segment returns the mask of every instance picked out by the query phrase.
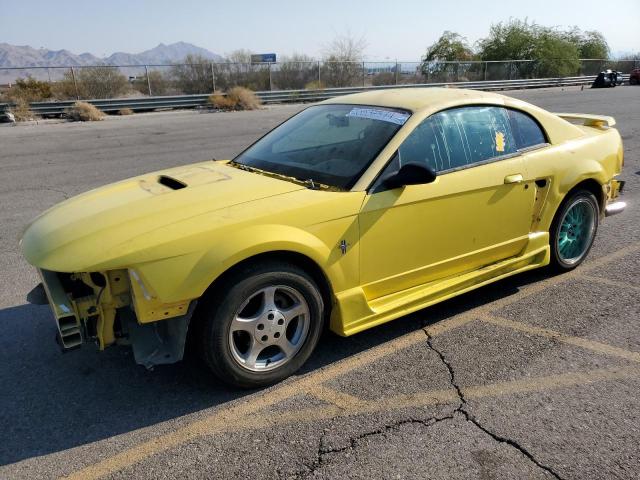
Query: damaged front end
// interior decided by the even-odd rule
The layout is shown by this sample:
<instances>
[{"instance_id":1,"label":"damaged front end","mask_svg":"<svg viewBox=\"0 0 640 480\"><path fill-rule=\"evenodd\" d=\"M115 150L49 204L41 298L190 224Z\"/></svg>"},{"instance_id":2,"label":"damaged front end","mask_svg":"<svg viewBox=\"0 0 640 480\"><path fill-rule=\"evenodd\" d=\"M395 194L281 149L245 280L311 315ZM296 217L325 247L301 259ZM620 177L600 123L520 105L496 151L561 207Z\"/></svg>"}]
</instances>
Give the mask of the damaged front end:
<instances>
[{"instance_id":1,"label":"damaged front end","mask_svg":"<svg viewBox=\"0 0 640 480\"><path fill-rule=\"evenodd\" d=\"M623 192L625 181L614 179L605 187L605 192L607 196L604 212L606 217L616 215L623 212L626 207L626 202L618 200L619 195Z\"/></svg>"},{"instance_id":2,"label":"damaged front end","mask_svg":"<svg viewBox=\"0 0 640 480\"><path fill-rule=\"evenodd\" d=\"M196 300L169 304L160 302L145 284L140 274L133 270L122 269L105 272L77 273L64 273L38 269L43 282L27 296L30 303L49 303L53 312L57 327L57 340L63 351L79 348L83 343L95 343L101 351L112 344L131 345L136 362L150 369L153 365L174 363L182 359L188 327L196 305Z\"/></svg>"}]
</instances>

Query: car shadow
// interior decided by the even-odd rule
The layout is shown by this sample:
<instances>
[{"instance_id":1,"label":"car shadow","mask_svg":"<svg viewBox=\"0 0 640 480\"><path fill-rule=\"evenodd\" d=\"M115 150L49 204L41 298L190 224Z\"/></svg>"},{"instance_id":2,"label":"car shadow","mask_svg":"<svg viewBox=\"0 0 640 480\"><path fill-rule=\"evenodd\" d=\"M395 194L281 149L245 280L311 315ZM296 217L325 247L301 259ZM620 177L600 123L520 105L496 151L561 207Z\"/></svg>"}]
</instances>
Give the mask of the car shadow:
<instances>
[{"instance_id":1,"label":"car shadow","mask_svg":"<svg viewBox=\"0 0 640 480\"><path fill-rule=\"evenodd\" d=\"M0 427L4 438L0 445L0 464L4 465L35 457L69 449L222 405L252 392L229 388L219 382L195 359L189 356L178 364L158 367L151 372L135 364L130 348L114 347L100 353L90 345L62 355L54 340L55 328L48 306L22 305L0 310L0 383L3 387L0 399ZM546 277L550 274L544 270L526 273L479 289L351 337L344 338L331 334L325 335L313 356L302 369L302 374L310 372L420 328L494 300L514 294L523 286Z\"/></svg>"}]
</instances>

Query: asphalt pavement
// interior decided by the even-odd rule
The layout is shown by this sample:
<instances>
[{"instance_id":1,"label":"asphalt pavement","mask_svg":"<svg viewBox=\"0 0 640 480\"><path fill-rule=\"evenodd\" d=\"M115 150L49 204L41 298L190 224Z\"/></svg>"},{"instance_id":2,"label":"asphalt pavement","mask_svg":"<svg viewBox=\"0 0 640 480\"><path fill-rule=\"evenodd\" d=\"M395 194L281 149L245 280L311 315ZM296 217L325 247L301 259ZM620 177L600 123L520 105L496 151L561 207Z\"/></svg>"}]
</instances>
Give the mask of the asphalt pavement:
<instances>
[{"instance_id":1,"label":"asphalt pavement","mask_svg":"<svg viewBox=\"0 0 640 480\"><path fill-rule=\"evenodd\" d=\"M26 304L25 295L37 282L35 271L19 256L18 240L25 225L42 210L82 191L148 171L214 158L229 158L303 106L271 106L261 111L228 113L168 112L109 118L98 123L54 123L0 127L0 478L249 478L256 479L339 478L494 479L511 478L586 479L632 479L640 477L640 301L640 86L598 90L572 88L518 91L509 94L553 111L614 115L624 141L627 212L604 220L587 262L572 273L555 276L543 269L513 277L349 338L328 334L301 373L268 389L244 392L222 386L194 359L148 371L136 365L128 348L112 348L100 354L90 346L62 355L54 342L55 326L48 307Z\"/></svg>"}]
</instances>

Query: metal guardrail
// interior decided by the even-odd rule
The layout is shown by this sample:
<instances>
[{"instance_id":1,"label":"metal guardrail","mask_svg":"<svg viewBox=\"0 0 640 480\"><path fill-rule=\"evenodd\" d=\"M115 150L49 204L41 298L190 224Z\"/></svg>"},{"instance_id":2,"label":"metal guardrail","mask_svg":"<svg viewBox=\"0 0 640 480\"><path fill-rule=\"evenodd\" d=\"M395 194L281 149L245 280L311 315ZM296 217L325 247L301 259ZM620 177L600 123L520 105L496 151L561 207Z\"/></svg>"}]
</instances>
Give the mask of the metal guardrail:
<instances>
[{"instance_id":1,"label":"metal guardrail","mask_svg":"<svg viewBox=\"0 0 640 480\"><path fill-rule=\"evenodd\" d=\"M310 102L319 101L339 96L374 90L416 88L449 87L489 91L582 85L591 84L597 76L570 77L537 79L466 82L415 84L380 86L331 88L316 90L295 90L267 91L255 92L264 104L299 102ZM191 108L206 106L209 94L190 95L86 100L104 112L116 112L127 107L134 111L146 111L158 109ZM30 104L31 110L38 115L63 115L77 100L51 102L34 102ZM0 105L0 111L7 109L10 105L6 103ZM629 75L623 75L623 81L629 81Z\"/></svg>"}]
</instances>

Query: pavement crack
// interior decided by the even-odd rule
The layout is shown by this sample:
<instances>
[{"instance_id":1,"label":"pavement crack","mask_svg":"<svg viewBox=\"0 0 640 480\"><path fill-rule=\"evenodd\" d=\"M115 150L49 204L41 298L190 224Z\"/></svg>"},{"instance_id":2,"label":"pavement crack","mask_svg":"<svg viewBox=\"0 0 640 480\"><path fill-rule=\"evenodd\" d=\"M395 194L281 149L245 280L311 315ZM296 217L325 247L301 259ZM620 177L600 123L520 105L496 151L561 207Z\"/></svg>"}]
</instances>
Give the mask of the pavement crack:
<instances>
[{"instance_id":1,"label":"pavement crack","mask_svg":"<svg viewBox=\"0 0 640 480\"><path fill-rule=\"evenodd\" d=\"M60 189L50 188L52 187L47 187L43 189L45 190L61 194L63 195L64 199L69 199L70 197L71 196L64 191Z\"/></svg>"},{"instance_id":2,"label":"pavement crack","mask_svg":"<svg viewBox=\"0 0 640 480\"><path fill-rule=\"evenodd\" d=\"M327 448L323 447L325 434L320 437L317 452L316 459L310 464L305 465L305 471L297 473L296 478L304 478L314 475L315 471L327 464L327 458L328 456L356 449L360 441L368 437L385 434L390 431L397 431L402 426L408 424L419 424L428 428L442 421L450 420L454 418L453 414L440 417L433 417L426 419L410 418L397 421L383 426L374 430L364 432L349 438L349 442L344 447L335 447Z\"/></svg>"},{"instance_id":3,"label":"pavement crack","mask_svg":"<svg viewBox=\"0 0 640 480\"><path fill-rule=\"evenodd\" d=\"M506 444L516 449L524 456L534 464L554 477L559 480L563 480L565 479L552 469L552 468L545 465L540 462L524 447L514 440L501 436L489 430L485 427L474 417L463 409L461 411L465 416L467 421L468 421L474 425L497 442Z\"/></svg>"},{"instance_id":4,"label":"pavement crack","mask_svg":"<svg viewBox=\"0 0 640 480\"><path fill-rule=\"evenodd\" d=\"M489 436L496 442L503 443L517 450L526 458L538 467L558 480L565 480L549 466L543 464L535 458L533 454L515 440L501 436L491 431L480 423L466 408L468 404L462 389L458 384L456 380L455 370L442 351L441 351L433 345L433 339L426 328L424 329L427 339L427 344L430 349L439 356L442 363L447 369L450 383L457 393L460 402L454 413L459 413L470 423Z\"/></svg>"},{"instance_id":5,"label":"pavement crack","mask_svg":"<svg viewBox=\"0 0 640 480\"><path fill-rule=\"evenodd\" d=\"M425 328L425 333L427 337L427 344L430 349L438 355L441 361L446 368L448 372L450 385L454 388L458 396L460 402L459 405L455 411L460 411L458 412L464 413L463 408L467 403L465 398L464 393L457 383L456 381L455 372L451 364L447 359L443 353L433 345L433 340L431 336Z\"/></svg>"}]
</instances>

